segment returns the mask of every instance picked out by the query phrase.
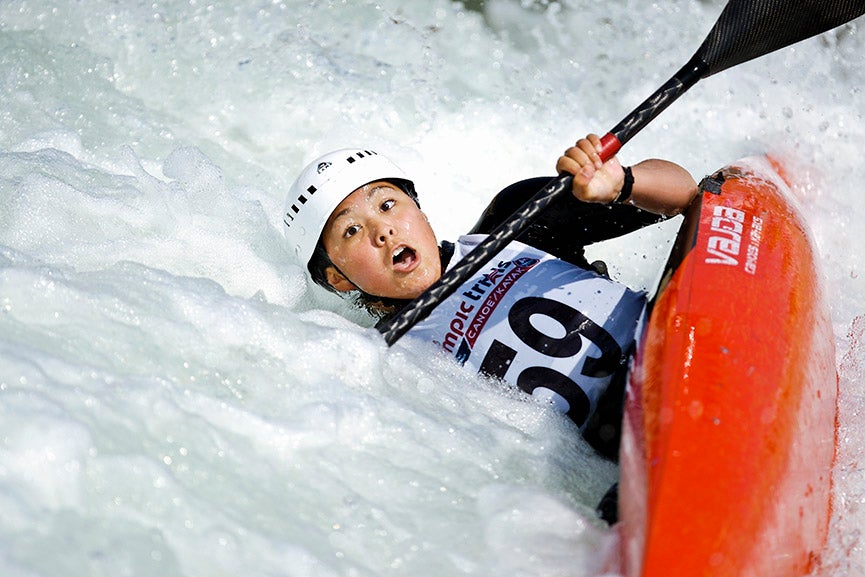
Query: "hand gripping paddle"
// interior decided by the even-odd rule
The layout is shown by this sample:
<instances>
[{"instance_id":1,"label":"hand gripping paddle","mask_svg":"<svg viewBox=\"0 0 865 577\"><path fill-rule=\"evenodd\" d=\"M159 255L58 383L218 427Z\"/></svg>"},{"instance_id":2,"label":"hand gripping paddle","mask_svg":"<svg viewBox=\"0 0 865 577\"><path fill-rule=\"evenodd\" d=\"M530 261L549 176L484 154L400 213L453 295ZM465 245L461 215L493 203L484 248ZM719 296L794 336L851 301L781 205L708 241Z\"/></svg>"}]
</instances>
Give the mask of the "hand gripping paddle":
<instances>
[{"instance_id":1,"label":"hand gripping paddle","mask_svg":"<svg viewBox=\"0 0 865 577\"><path fill-rule=\"evenodd\" d=\"M865 13L865 0L730 0L701 46L687 64L601 139L600 157L605 161L614 156L622 146L681 95L701 79L731 67L806 39L847 22ZM432 309L449 296L487 262L531 225L540 213L561 196L570 194L572 175L561 175L549 183L428 289L393 316L380 323L377 327L389 345L393 344L416 323L426 317Z\"/></svg>"}]
</instances>

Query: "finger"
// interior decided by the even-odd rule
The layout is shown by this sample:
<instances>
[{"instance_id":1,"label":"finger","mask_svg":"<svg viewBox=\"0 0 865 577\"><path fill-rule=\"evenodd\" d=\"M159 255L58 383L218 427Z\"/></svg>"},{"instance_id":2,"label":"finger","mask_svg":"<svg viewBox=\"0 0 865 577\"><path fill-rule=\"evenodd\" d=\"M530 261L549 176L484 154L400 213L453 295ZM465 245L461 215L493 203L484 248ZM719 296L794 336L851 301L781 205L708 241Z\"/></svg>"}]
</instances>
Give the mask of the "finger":
<instances>
[{"instance_id":1,"label":"finger","mask_svg":"<svg viewBox=\"0 0 865 577\"><path fill-rule=\"evenodd\" d=\"M581 166L590 165L594 164L593 160L591 156L593 149L593 147L583 139L579 140L575 146L568 148L565 152L565 156L570 158L577 162Z\"/></svg>"},{"instance_id":2,"label":"finger","mask_svg":"<svg viewBox=\"0 0 865 577\"><path fill-rule=\"evenodd\" d=\"M557 174L567 173L573 175L579 172L581 168L581 165L568 156L562 156L557 160L556 168Z\"/></svg>"},{"instance_id":3,"label":"finger","mask_svg":"<svg viewBox=\"0 0 865 577\"><path fill-rule=\"evenodd\" d=\"M594 165L590 158L583 150L574 147L568 149L563 156L558 159L557 164L557 170L559 173L566 172L573 175L580 181L588 182L591 178L595 171Z\"/></svg>"},{"instance_id":4,"label":"finger","mask_svg":"<svg viewBox=\"0 0 865 577\"><path fill-rule=\"evenodd\" d=\"M587 138L578 140L577 145L584 153L594 166L598 169L603 165L598 149L598 144Z\"/></svg>"}]
</instances>

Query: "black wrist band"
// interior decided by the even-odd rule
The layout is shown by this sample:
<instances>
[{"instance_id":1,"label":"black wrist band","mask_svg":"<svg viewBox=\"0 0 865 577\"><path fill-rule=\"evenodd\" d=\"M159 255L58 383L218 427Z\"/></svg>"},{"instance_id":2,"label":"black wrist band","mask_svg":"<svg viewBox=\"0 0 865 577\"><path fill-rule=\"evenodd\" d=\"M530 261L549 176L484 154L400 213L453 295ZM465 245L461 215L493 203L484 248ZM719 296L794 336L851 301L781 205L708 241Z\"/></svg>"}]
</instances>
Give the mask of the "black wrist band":
<instances>
[{"instance_id":1,"label":"black wrist band","mask_svg":"<svg viewBox=\"0 0 865 577\"><path fill-rule=\"evenodd\" d=\"M634 179L631 168L629 167L623 167L624 175L624 182L622 188L615 199L610 204L621 204L628 200L631 195Z\"/></svg>"}]
</instances>

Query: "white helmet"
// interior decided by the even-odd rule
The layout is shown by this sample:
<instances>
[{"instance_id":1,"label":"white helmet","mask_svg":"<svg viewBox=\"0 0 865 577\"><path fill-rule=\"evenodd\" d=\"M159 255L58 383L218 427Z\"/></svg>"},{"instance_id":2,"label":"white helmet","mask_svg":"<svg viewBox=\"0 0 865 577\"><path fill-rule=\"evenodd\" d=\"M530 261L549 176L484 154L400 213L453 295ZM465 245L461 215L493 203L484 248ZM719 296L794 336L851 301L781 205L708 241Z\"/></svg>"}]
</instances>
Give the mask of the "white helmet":
<instances>
[{"instance_id":1,"label":"white helmet","mask_svg":"<svg viewBox=\"0 0 865 577\"><path fill-rule=\"evenodd\" d=\"M284 213L285 235L290 247L304 266L310 261L327 220L341 201L355 190L369 183L381 180L404 182L414 187L405 173L390 160L372 150L360 149L341 149L324 155L307 165L292 185L286 198Z\"/></svg>"}]
</instances>

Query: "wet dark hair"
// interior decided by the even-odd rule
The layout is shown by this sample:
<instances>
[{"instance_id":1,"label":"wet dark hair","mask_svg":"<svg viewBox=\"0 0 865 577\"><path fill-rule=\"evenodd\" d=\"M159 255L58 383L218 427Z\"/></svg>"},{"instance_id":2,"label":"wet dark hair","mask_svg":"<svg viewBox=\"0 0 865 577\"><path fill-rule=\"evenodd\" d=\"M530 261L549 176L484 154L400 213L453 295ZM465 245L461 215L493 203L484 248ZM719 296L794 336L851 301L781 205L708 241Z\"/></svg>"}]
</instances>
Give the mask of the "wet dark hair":
<instances>
[{"instance_id":1,"label":"wet dark hair","mask_svg":"<svg viewBox=\"0 0 865 577\"><path fill-rule=\"evenodd\" d=\"M322 231L312 256L307 264L307 268L312 279L315 283L330 291L354 300L357 306L364 309L373 317L380 318L402 308L410 300L375 296L358 289L349 293L338 291L328 282L326 271L328 267L333 267L342 274L327 254L324 244ZM411 181L399 179L382 179L382 181L392 183L408 195L420 209L417 193Z\"/></svg>"}]
</instances>

